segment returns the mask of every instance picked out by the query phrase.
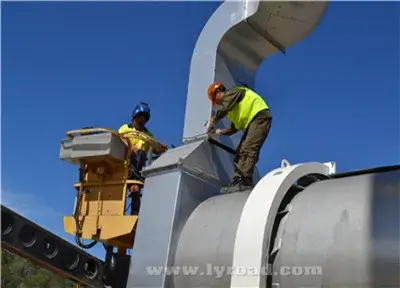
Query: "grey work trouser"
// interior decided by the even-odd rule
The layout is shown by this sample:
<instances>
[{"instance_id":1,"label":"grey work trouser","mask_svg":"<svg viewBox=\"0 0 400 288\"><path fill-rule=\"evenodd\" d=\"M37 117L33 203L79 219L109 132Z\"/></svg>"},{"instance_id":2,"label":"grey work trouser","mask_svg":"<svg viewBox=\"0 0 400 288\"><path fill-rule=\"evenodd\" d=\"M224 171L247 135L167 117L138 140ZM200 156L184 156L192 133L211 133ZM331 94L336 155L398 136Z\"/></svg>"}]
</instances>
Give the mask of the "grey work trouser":
<instances>
[{"instance_id":1,"label":"grey work trouser","mask_svg":"<svg viewBox=\"0 0 400 288\"><path fill-rule=\"evenodd\" d=\"M251 179L256 165L259 159L260 151L264 143L268 136L271 126L272 118L270 114L269 110L263 110L256 114L245 131L237 148L236 152L236 156L234 161L235 165L235 169L234 178L243 178L243 177Z\"/></svg>"}]
</instances>

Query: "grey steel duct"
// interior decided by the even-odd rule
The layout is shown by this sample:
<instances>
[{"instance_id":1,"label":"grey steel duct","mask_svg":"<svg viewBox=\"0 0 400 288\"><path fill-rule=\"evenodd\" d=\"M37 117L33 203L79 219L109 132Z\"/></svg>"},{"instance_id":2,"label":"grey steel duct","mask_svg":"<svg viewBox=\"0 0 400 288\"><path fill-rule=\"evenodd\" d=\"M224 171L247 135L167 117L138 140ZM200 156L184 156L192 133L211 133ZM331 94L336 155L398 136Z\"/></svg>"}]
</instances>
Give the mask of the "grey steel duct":
<instances>
[{"instance_id":1,"label":"grey steel duct","mask_svg":"<svg viewBox=\"0 0 400 288\"><path fill-rule=\"evenodd\" d=\"M192 57L190 71L183 137L185 142L205 133L204 123L209 118L212 108L206 96L207 87L214 81L222 81L229 87L240 83L244 84L250 88L254 88L254 77L263 60L279 51L284 52L290 47L298 43L311 34L319 24L328 6L328 1L289 1L281 2L249 0L241 1L224 1L213 14L204 27L197 41ZM238 135L230 138L224 137L224 144L236 146L239 139Z\"/></svg>"}]
</instances>

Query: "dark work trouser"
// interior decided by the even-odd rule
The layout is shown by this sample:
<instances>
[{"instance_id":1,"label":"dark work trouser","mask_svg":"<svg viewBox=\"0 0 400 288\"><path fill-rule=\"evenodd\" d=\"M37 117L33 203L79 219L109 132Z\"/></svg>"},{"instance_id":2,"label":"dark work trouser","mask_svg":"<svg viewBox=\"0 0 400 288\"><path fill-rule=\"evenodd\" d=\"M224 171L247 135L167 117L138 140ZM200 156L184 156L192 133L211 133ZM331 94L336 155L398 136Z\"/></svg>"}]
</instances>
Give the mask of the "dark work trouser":
<instances>
[{"instance_id":1,"label":"dark work trouser","mask_svg":"<svg viewBox=\"0 0 400 288\"><path fill-rule=\"evenodd\" d=\"M144 180L141 174L140 173L143 168L145 165L147 159L147 155L145 151L141 150L138 150L136 153L132 153L131 158L131 173L129 178L135 180Z\"/></svg>"},{"instance_id":2,"label":"dark work trouser","mask_svg":"<svg viewBox=\"0 0 400 288\"><path fill-rule=\"evenodd\" d=\"M129 179L134 180L144 181L144 177L142 176L141 175L141 171L145 165L147 158L147 157L146 153L142 150L138 150L137 152L132 154L131 159L131 169ZM141 194L139 193L132 193L131 196L131 214L138 214L141 200ZM128 188L129 190L130 186L130 184Z\"/></svg>"},{"instance_id":3,"label":"dark work trouser","mask_svg":"<svg viewBox=\"0 0 400 288\"><path fill-rule=\"evenodd\" d=\"M247 178L252 179L254 169L259 159L260 151L265 141L268 136L271 126L272 118L271 118L269 110L263 110L257 113L247 128L244 132L238 147L237 147L235 160L234 161L235 165L235 169L234 178Z\"/></svg>"}]
</instances>

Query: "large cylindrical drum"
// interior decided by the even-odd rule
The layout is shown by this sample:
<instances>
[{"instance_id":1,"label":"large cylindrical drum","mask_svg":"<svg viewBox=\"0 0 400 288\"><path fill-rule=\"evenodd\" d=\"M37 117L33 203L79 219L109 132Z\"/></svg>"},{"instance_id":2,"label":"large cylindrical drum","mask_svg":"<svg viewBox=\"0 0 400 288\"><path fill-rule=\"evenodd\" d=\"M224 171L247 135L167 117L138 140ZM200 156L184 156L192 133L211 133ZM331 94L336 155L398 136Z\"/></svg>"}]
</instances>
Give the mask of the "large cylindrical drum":
<instances>
[{"instance_id":1,"label":"large cylindrical drum","mask_svg":"<svg viewBox=\"0 0 400 288\"><path fill-rule=\"evenodd\" d=\"M286 215L279 219L277 234L273 236L271 251L275 252L268 258L273 260L271 269L272 283L271 287L289 288L306 287L356 287L361 288L400 287L399 279L400 267L399 263L400 197L400 170L391 172L370 174L320 181L312 184L296 195L288 205ZM205 287L230 287L230 273L226 270L232 266L235 238L242 210L250 192L216 196L207 200L197 207L188 220L183 229L179 239L175 257L175 266L182 270L173 277L174 288Z\"/></svg>"},{"instance_id":2,"label":"large cylindrical drum","mask_svg":"<svg viewBox=\"0 0 400 288\"><path fill-rule=\"evenodd\" d=\"M400 171L394 171L335 179L312 184L294 198L288 208L290 212L282 219L275 242L275 246L280 248L272 267L273 283L278 285L272 286L283 288L312 287L320 287L343 288L352 287L363 288L400 287L399 234L400 224L399 205L400 185Z\"/></svg>"},{"instance_id":3,"label":"large cylindrical drum","mask_svg":"<svg viewBox=\"0 0 400 288\"><path fill-rule=\"evenodd\" d=\"M239 192L237 193L216 196L208 199L199 205L193 212L187 221L181 233L178 243L175 259L174 269L180 269L173 278L174 288L184 288L195 287L200 288L223 287L229 287L230 283L230 272L222 270L232 266L234 242L241 213L248 196L250 192Z\"/></svg>"}]
</instances>

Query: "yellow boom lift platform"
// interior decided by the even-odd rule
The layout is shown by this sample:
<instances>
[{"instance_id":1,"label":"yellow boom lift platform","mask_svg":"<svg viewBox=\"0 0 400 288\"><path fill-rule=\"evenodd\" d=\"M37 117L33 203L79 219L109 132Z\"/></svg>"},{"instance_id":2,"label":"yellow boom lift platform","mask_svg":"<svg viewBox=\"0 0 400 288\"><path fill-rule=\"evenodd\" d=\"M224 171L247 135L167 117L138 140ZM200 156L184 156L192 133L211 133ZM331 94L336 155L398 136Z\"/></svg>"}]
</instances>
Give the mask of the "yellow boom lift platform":
<instances>
[{"instance_id":1,"label":"yellow boom lift platform","mask_svg":"<svg viewBox=\"0 0 400 288\"><path fill-rule=\"evenodd\" d=\"M125 254L127 249L133 249L136 226L138 219L138 215L127 215L128 184L145 184L141 181L129 179L132 148L128 138L133 137L145 141L151 148L147 158L151 159L152 151L160 148L161 144L142 132L130 132L122 134L110 129L102 128L90 128L68 131L67 138L62 140L60 154L61 159L79 166L79 180L74 186L76 190L76 200L73 216L64 216L64 228L67 233L75 235L78 243L82 248L91 248L98 242L102 242L105 247L118 247L118 254ZM89 239L93 241L91 245L84 245L81 239Z\"/></svg>"}]
</instances>

